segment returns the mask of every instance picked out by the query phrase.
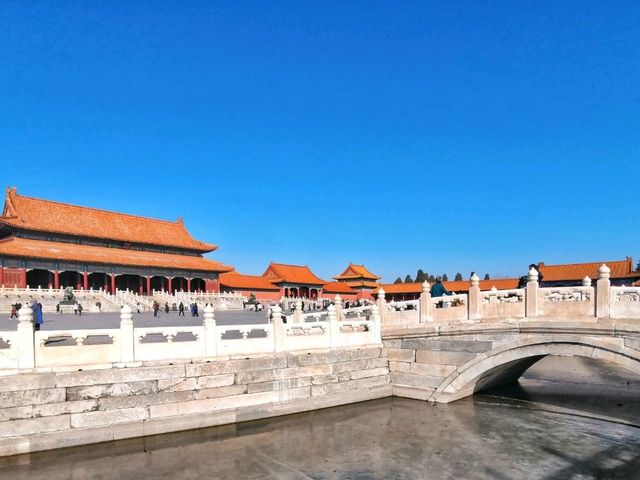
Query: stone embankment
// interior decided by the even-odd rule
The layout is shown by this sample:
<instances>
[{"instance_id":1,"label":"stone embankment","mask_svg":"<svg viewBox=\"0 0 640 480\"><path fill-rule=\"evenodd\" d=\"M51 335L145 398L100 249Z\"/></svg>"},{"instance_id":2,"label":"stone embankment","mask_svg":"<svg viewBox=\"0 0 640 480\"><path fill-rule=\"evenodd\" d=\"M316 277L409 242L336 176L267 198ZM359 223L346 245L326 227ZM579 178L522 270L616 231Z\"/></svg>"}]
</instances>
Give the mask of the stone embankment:
<instances>
[{"instance_id":1,"label":"stone embankment","mask_svg":"<svg viewBox=\"0 0 640 480\"><path fill-rule=\"evenodd\" d=\"M380 347L341 348L311 353L277 353L238 359L220 358L213 361L191 362L148 362L138 367L58 372L22 373L0 377L0 452L2 456L206 427L307 411L390 396L391 390L387 359Z\"/></svg>"}]
</instances>

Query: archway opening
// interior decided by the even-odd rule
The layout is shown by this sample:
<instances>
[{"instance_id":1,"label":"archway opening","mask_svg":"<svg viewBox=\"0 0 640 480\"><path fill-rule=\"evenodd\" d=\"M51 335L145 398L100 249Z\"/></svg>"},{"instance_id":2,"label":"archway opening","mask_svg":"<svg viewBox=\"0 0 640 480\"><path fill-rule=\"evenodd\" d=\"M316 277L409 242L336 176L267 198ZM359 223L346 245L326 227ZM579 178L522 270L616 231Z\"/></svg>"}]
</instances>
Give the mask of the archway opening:
<instances>
[{"instance_id":1,"label":"archway opening","mask_svg":"<svg viewBox=\"0 0 640 480\"><path fill-rule=\"evenodd\" d=\"M151 278L151 286L152 290L157 290L155 291L163 290L167 291L168 289L168 279L165 277L159 276L155 276Z\"/></svg>"},{"instance_id":2,"label":"archway opening","mask_svg":"<svg viewBox=\"0 0 640 480\"><path fill-rule=\"evenodd\" d=\"M88 274L88 288L96 290L101 289L108 289L110 282L110 278L107 273L101 272L94 272Z\"/></svg>"},{"instance_id":3,"label":"archway opening","mask_svg":"<svg viewBox=\"0 0 640 480\"><path fill-rule=\"evenodd\" d=\"M82 277L80 273L76 271L65 271L59 273L59 284L60 288L72 287L74 289L79 289L82 284Z\"/></svg>"},{"instance_id":4,"label":"archway opening","mask_svg":"<svg viewBox=\"0 0 640 480\"><path fill-rule=\"evenodd\" d=\"M41 269L34 269L26 272L26 279L27 287L32 288L48 288L53 282L53 273L47 270Z\"/></svg>"},{"instance_id":5,"label":"archway opening","mask_svg":"<svg viewBox=\"0 0 640 480\"><path fill-rule=\"evenodd\" d=\"M144 278L138 275L128 274L122 274L115 277L115 285L118 290L129 290L135 292L139 292L144 283Z\"/></svg>"},{"instance_id":6,"label":"archway opening","mask_svg":"<svg viewBox=\"0 0 640 480\"><path fill-rule=\"evenodd\" d=\"M175 292L184 291L185 293L188 289L187 286L187 279L183 277L174 277L172 280L172 291Z\"/></svg>"},{"instance_id":7,"label":"archway opening","mask_svg":"<svg viewBox=\"0 0 640 480\"><path fill-rule=\"evenodd\" d=\"M206 287L205 280L201 278L192 278L191 281L191 292L199 292L197 293L205 292Z\"/></svg>"}]
</instances>

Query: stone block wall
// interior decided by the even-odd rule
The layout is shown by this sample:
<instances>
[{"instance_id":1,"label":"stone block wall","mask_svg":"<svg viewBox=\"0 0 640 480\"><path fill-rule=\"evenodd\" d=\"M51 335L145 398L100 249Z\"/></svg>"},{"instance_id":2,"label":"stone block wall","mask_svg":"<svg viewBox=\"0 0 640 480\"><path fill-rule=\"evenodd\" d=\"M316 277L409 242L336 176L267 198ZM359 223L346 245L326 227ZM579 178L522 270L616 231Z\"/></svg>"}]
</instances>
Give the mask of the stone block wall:
<instances>
[{"instance_id":1,"label":"stone block wall","mask_svg":"<svg viewBox=\"0 0 640 480\"><path fill-rule=\"evenodd\" d=\"M61 372L34 372L0 376L0 452L1 456L199 428L300 412L385 397L391 395L388 362L380 347L363 347L308 353L289 353L271 354L240 359L223 359L199 363L172 363L150 362L137 367Z\"/></svg>"},{"instance_id":2,"label":"stone block wall","mask_svg":"<svg viewBox=\"0 0 640 480\"><path fill-rule=\"evenodd\" d=\"M469 334L468 338L460 337L456 339L436 338L412 338L383 340L388 360L393 391L394 396L424 400L428 400L437 387L452 373L459 367L478 355L491 349L494 343Z\"/></svg>"}]
</instances>

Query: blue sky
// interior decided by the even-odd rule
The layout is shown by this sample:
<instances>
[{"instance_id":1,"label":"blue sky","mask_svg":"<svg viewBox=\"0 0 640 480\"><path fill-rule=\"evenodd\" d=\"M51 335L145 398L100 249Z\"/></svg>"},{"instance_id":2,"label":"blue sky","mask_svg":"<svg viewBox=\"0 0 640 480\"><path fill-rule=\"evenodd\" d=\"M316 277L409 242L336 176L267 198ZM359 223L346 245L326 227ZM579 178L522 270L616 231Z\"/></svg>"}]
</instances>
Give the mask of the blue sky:
<instances>
[{"instance_id":1,"label":"blue sky","mask_svg":"<svg viewBox=\"0 0 640 480\"><path fill-rule=\"evenodd\" d=\"M488 272L495 276L522 274L531 261L568 262L615 259L640 255L638 211L640 124L640 2L401 2L106 2L28 2L4 0L0 5L0 185L15 185L22 194L167 219L182 217L194 236L221 246L211 257L233 265L244 273L261 273L269 261L308 264L323 278L339 273L349 261L363 263L389 281L422 268L431 273Z\"/></svg>"}]
</instances>

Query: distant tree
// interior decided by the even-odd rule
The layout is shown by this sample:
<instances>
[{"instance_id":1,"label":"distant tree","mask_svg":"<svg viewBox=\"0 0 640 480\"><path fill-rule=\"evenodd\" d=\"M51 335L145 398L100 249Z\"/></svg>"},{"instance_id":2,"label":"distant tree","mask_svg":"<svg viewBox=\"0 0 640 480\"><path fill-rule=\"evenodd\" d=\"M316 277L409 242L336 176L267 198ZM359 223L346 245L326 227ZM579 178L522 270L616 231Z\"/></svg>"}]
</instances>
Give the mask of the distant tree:
<instances>
[{"instance_id":1,"label":"distant tree","mask_svg":"<svg viewBox=\"0 0 640 480\"><path fill-rule=\"evenodd\" d=\"M419 269L417 272L415 280L415 282L420 283L422 283L427 280L427 277L425 273L422 269Z\"/></svg>"},{"instance_id":2,"label":"distant tree","mask_svg":"<svg viewBox=\"0 0 640 480\"><path fill-rule=\"evenodd\" d=\"M484 277L484 280L490 280L490 276L487 272Z\"/></svg>"},{"instance_id":3,"label":"distant tree","mask_svg":"<svg viewBox=\"0 0 640 480\"><path fill-rule=\"evenodd\" d=\"M413 280L409 274L407 275L406 276L404 282L407 283L413 283Z\"/></svg>"},{"instance_id":4,"label":"distant tree","mask_svg":"<svg viewBox=\"0 0 640 480\"><path fill-rule=\"evenodd\" d=\"M436 281L436 279L434 275L430 274L428 277L428 281L431 283Z\"/></svg>"},{"instance_id":5,"label":"distant tree","mask_svg":"<svg viewBox=\"0 0 640 480\"><path fill-rule=\"evenodd\" d=\"M442 275L442 280L444 281L448 281L448 277L446 273Z\"/></svg>"},{"instance_id":6,"label":"distant tree","mask_svg":"<svg viewBox=\"0 0 640 480\"><path fill-rule=\"evenodd\" d=\"M403 278L399 277L394 281L394 284L398 284L402 283L402 279Z\"/></svg>"},{"instance_id":7,"label":"distant tree","mask_svg":"<svg viewBox=\"0 0 640 480\"><path fill-rule=\"evenodd\" d=\"M463 279L463 277L461 273L456 273L455 277L455 281L462 281Z\"/></svg>"}]
</instances>

